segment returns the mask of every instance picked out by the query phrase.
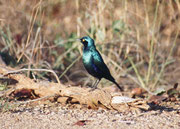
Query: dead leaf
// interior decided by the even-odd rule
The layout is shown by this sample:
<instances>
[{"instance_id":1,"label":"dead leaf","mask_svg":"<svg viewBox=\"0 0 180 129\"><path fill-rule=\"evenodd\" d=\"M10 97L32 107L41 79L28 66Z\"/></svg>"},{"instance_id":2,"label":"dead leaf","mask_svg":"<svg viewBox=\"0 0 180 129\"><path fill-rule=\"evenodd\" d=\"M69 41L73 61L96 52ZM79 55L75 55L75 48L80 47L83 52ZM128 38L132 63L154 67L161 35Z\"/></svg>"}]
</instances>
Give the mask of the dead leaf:
<instances>
[{"instance_id":1,"label":"dead leaf","mask_svg":"<svg viewBox=\"0 0 180 129\"><path fill-rule=\"evenodd\" d=\"M145 100L141 99L135 99L123 96L115 96L112 98L111 105L112 107L120 112L128 112L126 111L130 112L128 111L139 113L142 111L140 110L149 110L150 107Z\"/></svg>"},{"instance_id":2,"label":"dead leaf","mask_svg":"<svg viewBox=\"0 0 180 129\"><path fill-rule=\"evenodd\" d=\"M138 95L138 96L142 94L143 89L141 88L134 88L132 91L133 96L134 95Z\"/></svg>"},{"instance_id":3,"label":"dead leaf","mask_svg":"<svg viewBox=\"0 0 180 129\"><path fill-rule=\"evenodd\" d=\"M165 96L161 95L161 96L154 95L150 97L148 101L148 102L156 104L158 104L167 99L167 96L163 95Z\"/></svg>"},{"instance_id":4,"label":"dead leaf","mask_svg":"<svg viewBox=\"0 0 180 129\"><path fill-rule=\"evenodd\" d=\"M134 88L131 93L132 94L132 98L135 98L136 96L141 97L145 97L143 95L146 91L144 89L140 88Z\"/></svg>"},{"instance_id":5,"label":"dead leaf","mask_svg":"<svg viewBox=\"0 0 180 129\"><path fill-rule=\"evenodd\" d=\"M68 99L68 97L58 97L57 102L60 102L62 104L66 104Z\"/></svg>"},{"instance_id":6,"label":"dead leaf","mask_svg":"<svg viewBox=\"0 0 180 129\"><path fill-rule=\"evenodd\" d=\"M81 121L77 121L74 125L82 126L86 125L89 120L79 120Z\"/></svg>"},{"instance_id":7,"label":"dead leaf","mask_svg":"<svg viewBox=\"0 0 180 129\"><path fill-rule=\"evenodd\" d=\"M15 97L19 100L20 99L28 99L26 98L32 99L37 97L35 96L32 89L20 89L18 90L17 90L13 92L12 93L11 95Z\"/></svg>"},{"instance_id":8,"label":"dead leaf","mask_svg":"<svg viewBox=\"0 0 180 129\"><path fill-rule=\"evenodd\" d=\"M177 94L180 94L180 93L177 89L178 85L178 83L175 83L174 87L168 90L167 93L169 97L171 97Z\"/></svg>"},{"instance_id":9,"label":"dead leaf","mask_svg":"<svg viewBox=\"0 0 180 129\"><path fill-rule=\"evenodd\" d=\"M176 97L172 96L174 97L170 97L170 101L173 102L177 101Z\"/></svg>"}]
</instances>

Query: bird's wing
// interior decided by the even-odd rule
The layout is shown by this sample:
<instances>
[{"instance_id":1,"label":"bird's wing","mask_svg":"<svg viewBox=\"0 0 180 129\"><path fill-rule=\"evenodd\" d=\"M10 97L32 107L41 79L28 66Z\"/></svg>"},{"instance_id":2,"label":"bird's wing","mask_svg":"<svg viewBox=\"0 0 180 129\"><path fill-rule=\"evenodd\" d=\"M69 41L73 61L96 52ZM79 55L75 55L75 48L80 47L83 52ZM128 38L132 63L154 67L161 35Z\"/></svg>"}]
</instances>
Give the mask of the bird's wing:
<instances>
[{"instance_id":1,"label":"bird's wing","mask_svg":"<svg viewBox=\"0 0 180 129\"><path fill-rule=\"evenodd\" d=\"M110 73L110 72L108 68L104 62L99 52L97 51L93 53L93 58L92 56L93 60L93 66L96 71L101 73L105 75L108 75L109 77Z\"/></svg>"}]
</instances>

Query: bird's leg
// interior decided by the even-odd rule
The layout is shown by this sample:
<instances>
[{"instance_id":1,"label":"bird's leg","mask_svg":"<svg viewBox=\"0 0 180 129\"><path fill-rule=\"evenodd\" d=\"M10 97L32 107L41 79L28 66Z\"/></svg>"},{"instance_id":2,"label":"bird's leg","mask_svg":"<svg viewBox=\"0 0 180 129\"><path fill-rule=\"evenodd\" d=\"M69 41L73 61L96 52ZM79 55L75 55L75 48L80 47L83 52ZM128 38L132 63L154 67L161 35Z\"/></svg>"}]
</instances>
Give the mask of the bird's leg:
<instances>
[{"instance_id":1,"label":"bird's leg","mask_svg":"<svg viewBox=\"0 0 180 129\"><path fill-rule=\"evenodd\" d=\"M97 81L96 79L94 83L91 87L92 87L92 88L96 85Z\"/></svg>"},{"instance_id":2,"label":"bird's leg","mask_svg":"<svg viewBox=\"0 0 180 129\"><path fill-rule=\"evenodd\" d=\"M94 85L93 86L94 89L96 89L98 84L99 84L100 80L101 79L97 79Z\"/></svg>"},{"instance_id":3,"label":"bird's leg","mask_svg":"<svg viewBox=\"0 0 180 129\"><path fill-rule=\"evenodd\" d=\"M91 90L89 91L95 91L93 90L97 89L97 85L98 85L101 79L97 79L93 85Z\"/></svg>"}]
</instances>

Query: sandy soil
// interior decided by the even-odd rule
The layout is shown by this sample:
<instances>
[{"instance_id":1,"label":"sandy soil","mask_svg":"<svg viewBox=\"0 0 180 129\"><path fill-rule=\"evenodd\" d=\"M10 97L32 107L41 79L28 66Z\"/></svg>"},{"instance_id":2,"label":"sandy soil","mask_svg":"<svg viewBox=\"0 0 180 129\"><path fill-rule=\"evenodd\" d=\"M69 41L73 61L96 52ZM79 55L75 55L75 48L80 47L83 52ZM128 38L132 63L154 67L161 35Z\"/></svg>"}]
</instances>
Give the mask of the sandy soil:
<instances>
[{"instance_id":1,"label":"sandy soil","mask_svg":"<svg viewBox=\"0 0 180 129\"><path fill-rule=\"evenodd\" d=\"M0 127L3 129L11 129L9 128L16 129L55 129L60 128L64 129L81 128L98 129L96 128L108 128L112 129L116 128L121 129L129 128L142 129L158 129L162 128L167 129L171 128L176 129L180 129L180 108L174 110L174 109L169 108L162 110L154 110L143 112L139 114L127 113L120 113L116 111L110 111L102 109L94 110L90 109L70 108L65 107L61 105L51 106L44 105L40 106L41 105L33 107L19 107L12 111L2 112L0 114ZM81 120L87 120L84 125L74 124Z\"/></svg>"}]
</instances>

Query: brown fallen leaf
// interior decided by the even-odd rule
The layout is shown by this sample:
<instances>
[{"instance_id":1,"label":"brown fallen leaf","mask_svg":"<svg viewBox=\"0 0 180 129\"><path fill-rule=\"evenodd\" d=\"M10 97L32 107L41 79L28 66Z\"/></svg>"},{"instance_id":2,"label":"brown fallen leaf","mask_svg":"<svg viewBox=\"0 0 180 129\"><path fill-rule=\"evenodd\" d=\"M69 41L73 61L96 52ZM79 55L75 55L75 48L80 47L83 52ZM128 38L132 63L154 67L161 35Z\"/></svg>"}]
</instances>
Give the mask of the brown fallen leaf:
<instances>
[{"instance_id":1,"label":"brown fallen leaf","mask_svg":"<svg viewBox=\"0 0 180 129\"><path fill-rule=\"evenodd\" d=\"M172 103L173 102L177 101L176 97L172 96L174 97L170 97L169 99Z\"/></svg>"},{"instance_id":2,"label":"brown fallen leaf","mask_svg":"<svg viewBox=\"0 0 180 129\"><path fill-rule=\"evenodd\" d=\"M134 88L131 93L134 95L141 95L143 90L142 88Z\"/></svg>"},{"instance_id":3,"label":"brown fallen leaf","mask_svg":"<svg viewBox=\"0 0 180 129\"><path fill-rule=\"evenodd\" d=\"M168 90L167 89L167 93L169 97L173 97L175 95L180 94L180 93L177 89L178 85L178 83L175 83L174 87Z\"/></svg>"},{"instance_id":4,"label":"brown fallen leaf","mask_svg":"<svg viewBox=\"0 0 180 129\"><path fill-rule=\"evenodd\" d=\"M83 126L87 124L88 121L89 123L89 120L81 120L79 121L78 121L74 124L73 125Z\"/></svg>"},{"instance_id":5,"label":"brown fallen leaf","mask_svg":"<svg viewBox=\"0 0 180 129\"><path fill-rule=\"evenodd\" d=\"M150 109L150 107L147 103L146 100L140 99L135 99L123 96L115 96L112 98L111 105L112 107L120 112L127 112L131 111L132 112L139 113L143 110L147 110L146 111Z\"/></svg>"},{"instance_id":6,"label":"brown fallen leaf","mask_svg":"<svg viewBox=\"0 0 180 129\"><path fill-rule=\"evenodd\" d=\"M145 90L141 88L134 88L131 93L133 98L135 98L137 96L142 97L145 92Z\"/></svg>"},{"instance_id":7,"label":"brown fallen leaf","mask_svg":"<svg viewBox=\"0 0 180 129\"><path fill-rule=\"evenodd\" d=\"M150 103L158 104L167 99L167 96L163 95L160 96L154 95L150 97L148 101Z\"/></svg>"},{"instance_id":8,"label":"brown fallen leaf","mask_svg":"<svg viewBox=\"0 0 180 129\"><path fill-rule=\"evenodd\" d=\"M58 102L62 104L67 104L68 97L58 97L57 99L57 103Z\"/></svg>"},{"instance_id":9,"label":"brown fallen leaf","mask_svg":"<svg viewBox=\"0 0 180 129\"><path fill-rule=\"evenodd\" d=\"M21 99L33 99L38 97L34 95L34 91L31 89L23 89L25 88L17 90L13 92L12 92L11 96L12 96L18 99L18 100Z\"/></svg>"}]
</instances>

